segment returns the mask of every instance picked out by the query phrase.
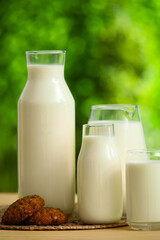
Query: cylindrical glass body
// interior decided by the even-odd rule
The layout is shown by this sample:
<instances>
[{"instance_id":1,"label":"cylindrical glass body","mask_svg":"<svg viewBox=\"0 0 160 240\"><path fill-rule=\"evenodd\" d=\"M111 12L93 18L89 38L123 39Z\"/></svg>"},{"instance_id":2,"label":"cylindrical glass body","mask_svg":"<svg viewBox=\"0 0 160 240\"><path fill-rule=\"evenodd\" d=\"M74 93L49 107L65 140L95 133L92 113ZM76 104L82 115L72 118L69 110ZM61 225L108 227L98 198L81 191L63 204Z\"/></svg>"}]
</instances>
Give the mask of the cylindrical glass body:
<instances>
[{"instance_id":1,"label":"cylindrical glass body","mask_svg":"<svg viewBox=\"0 0 160 240\"><path fill-rule=\"evenodd\" d=\"M20 97L18 101L18 161L19 197L32 194L37 194L44 198L46 206L49 206L62 209L65 213L70 214L72 213L74 206L75 168L75 107L74 100L64 79L64 67L65 51L39 51L37 52L26 52L27 60L28 79Z\"/></svg>"},{"instance_id":2,"label":"cylindrical glass body","mask_svg":"<svg viewBox=\"0 0 160 240\"><path fill-rule=\"evenodd\" d=\"M86 223L91 224L99 224L115 222L119 221L122 215L122 189L121 170L120 161L119 161L116 147L114 133L112 123L107 125L83 125L83 135L82 144L78 159L77 185L78 195L78 213L81 220Z\"/></svg>"},{"instance_id":3,"label":"cylindrical glass body","mask_svg":"<svg viewBox=\"0 0 160 240\"><path fill-rule=\"evenodd\" d=\"M127 213L127 221L129 225L131 225L132 229L139 230L155 230L160 229L160 189L159 185L160 181L160 150L134 150L128 152L127 156L126 169L126 179Z\"/></svg>"},{"instance_id":4,"label":"cylindrical glass body","mask_svg":"<svg viewBox=\"0 0 160 240\"><path fill-rule=\"evenodd\" d=\"M125 164L126 154L128 150L140 148L145 149L145 147L146 149L144 136L138 108L138 106L134 105L125 105L114 104L110 105L100 105L92 106L91 108L89 120L89 124L114 124L115 136L120 159L122 168L122 173L123 201L123 214L125 217L126 211L126 195L125 182L126 184L125 177Z\"/></svg>"}]
</instances>

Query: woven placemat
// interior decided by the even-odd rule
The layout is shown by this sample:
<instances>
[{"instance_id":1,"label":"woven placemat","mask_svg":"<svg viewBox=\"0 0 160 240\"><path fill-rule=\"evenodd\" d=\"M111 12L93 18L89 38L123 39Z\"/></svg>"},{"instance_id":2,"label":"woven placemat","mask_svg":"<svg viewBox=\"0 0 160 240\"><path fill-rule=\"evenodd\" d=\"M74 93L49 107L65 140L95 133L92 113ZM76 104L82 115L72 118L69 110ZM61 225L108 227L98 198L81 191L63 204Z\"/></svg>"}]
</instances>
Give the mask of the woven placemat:
<instances>
[{"instance_id":1,"label":"woven placemat","mask_svg":"<svg viewBox=\"0 0 160 240\"><path fill-rule=\"evenodd\" d=\"M100 229L113 228L118 227L127 226L126 220L125 219L121 219L118 223L106 224L102 224L90 225L82 223L77 217L71 217L69 218L67 223L60 225L45 226L29 225L28 226L22 225L6 225L2 223L2 216L6 208L7 207L1 206L0 207L0 229L7 230L27 230L31 231L38 230L50 230L54 231L61 230L89 230Z\"/></svg>"}]
</instances>

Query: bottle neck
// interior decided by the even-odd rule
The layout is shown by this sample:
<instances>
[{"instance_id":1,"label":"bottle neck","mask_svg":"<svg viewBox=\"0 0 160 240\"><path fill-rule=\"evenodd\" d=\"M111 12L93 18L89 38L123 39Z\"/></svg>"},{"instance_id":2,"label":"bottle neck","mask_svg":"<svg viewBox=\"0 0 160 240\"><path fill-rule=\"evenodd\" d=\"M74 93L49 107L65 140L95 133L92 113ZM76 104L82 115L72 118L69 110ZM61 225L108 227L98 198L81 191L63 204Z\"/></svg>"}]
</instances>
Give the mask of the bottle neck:
<instances>
[{"instance_id":1,"label":"bottle neck","mask_svg":"<svg viewBox=\"0 0 160 240\"><path fill-rule=\"evenodd\" d=\"M40 81L41 80L52 80L50 81L59 80L63 80L64 78L64 65L52 64L54 65L40 64L28 64L27 66L28 74L28 78L29 82L31 80L35 81L36 80Z\"/></svg>"},{"instance_id":2,"label":"bottle neck","mask_svg":"<svg viewBox=\"0 0 160 240\"><path fill-rule=\"evenodd\" d=\"M93 124L87 124L83 125L83 137L88 136L114 136L114 125L112 124L104 124L106 125L96 124L97 125Z\"/></svg>"}]
</instances>

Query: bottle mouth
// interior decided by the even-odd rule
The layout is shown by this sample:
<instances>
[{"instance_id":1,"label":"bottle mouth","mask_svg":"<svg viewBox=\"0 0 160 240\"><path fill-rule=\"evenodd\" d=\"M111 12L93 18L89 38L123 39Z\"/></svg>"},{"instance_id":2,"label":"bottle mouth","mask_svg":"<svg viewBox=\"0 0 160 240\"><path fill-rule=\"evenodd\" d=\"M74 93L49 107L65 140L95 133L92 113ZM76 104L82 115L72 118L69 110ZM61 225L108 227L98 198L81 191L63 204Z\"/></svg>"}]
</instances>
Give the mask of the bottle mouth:
<instances>
[{"instance_id":1,"label":"bottle mouth","mask_svg":"<svg viewBox=\"0 0 160 240\"><path fill-rule=\"evenodd\" d=\"M63 50L42 50L38 51L26 51L27 66L28 65L34 64L47 65L64 65L65 61L65 51Z\"/></svg>"},{"instance_id":2,"label":"bottle mouth","mask_svg":"<svg viewBox=\"0 0 160 240\"><path fill-rule=\"evenodd\" d=\"M40 50L38 51L27 51L24 53L29 54L63 54L61 53L65 54L67 52L64 50Z\"/></svg>"},{"instance_id":3,"label":"bottle mouth","mask_svg":"<svg viewBox=\"0 0 160 240\"><path fill-rule=\"evenodd\" d=\"M110 124L112 123L108 124L84 124L83 127L83 136L90 136L88 135L93 136L114 136L114 124Z\"/></svg>"}]
</instances>

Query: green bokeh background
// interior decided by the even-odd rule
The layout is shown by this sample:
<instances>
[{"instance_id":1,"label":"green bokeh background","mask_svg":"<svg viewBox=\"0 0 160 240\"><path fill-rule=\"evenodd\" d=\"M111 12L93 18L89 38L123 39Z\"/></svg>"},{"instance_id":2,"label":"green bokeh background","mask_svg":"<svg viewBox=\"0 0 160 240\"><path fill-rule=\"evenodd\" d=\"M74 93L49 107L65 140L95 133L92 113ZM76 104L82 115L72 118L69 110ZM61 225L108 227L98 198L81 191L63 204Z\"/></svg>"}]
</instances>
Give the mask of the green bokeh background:
<instances>
[{"instance_id":1,"label":"green bokeh background","mask_svg":"<svg viewBox=\"0 0 160 240\"><path fill-rule=\"evenodd\" d=\"M73 0L28 0L24 1L10 0L1 0L0 5L0 15L1 19L0 36L0 41L1 45L0 50L0 192L17 191L17 100L24 86L27 77L25 53L26 50L44 50L63 49L67 51L66 58L65 77L68 85L75 99L76 105L76 136L77 155L81 144L81 135L82 125L88 121L89 114L91 105L102 104L111 104L115 103L124 104L139 104L140 110L147 146L151 148L160 148L160 66L160 1L140 0L83 0L79 1Z\"/></svg>"}]
</instances>

